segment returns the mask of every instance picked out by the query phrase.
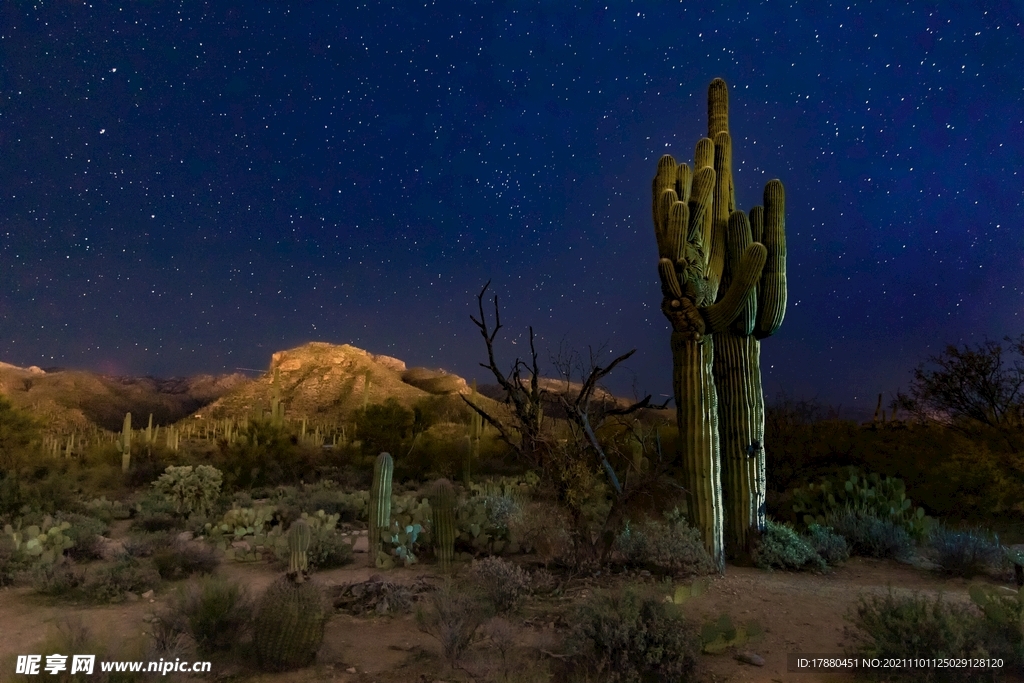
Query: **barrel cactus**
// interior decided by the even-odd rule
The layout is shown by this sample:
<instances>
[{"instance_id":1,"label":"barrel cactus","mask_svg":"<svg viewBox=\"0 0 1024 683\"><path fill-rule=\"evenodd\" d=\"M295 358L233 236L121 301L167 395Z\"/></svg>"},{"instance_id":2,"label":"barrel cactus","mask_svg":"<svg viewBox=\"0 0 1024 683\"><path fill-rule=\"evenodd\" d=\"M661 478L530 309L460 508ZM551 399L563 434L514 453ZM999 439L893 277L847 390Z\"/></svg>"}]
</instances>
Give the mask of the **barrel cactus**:
<instances>
[{"instance_id":1,"label":"barrel cactus","mask_svg":"<svg viewBox=\"0 0 1024 683\"><path fill-rule=\"evenodd\" d=\"M272 671L287 671L310 665L314 660L322 644L329 614L322 590L316 582L293 580L290 575L285 575L270 585L260 600L253 626L253 641L257 658L262 668Z\"/></svg>"},{"instance_id":2,"label":"barrel cactus","mask_svg":"<svg viewBox=\"0 0 1024 683\"><path fill-rule=\"evenodd\" d=\"M785 249L783 236L781 183L773 179L766 190L766 209L753 211L755 226L753 231L745 214L735 210L726 82L716 78L708 88L709 137L697 142L693 171L667 154L661 158L653 184L653 208L662 294L662 310L672 325L673 387L676 400L684 487L689 493L686 516L701 532L705 546L720 571L724 569L725 505L729 505L731 525L745 538L751 520L763 519L763 411L756 341L777 329L785 301ZM723 342L723 350L716 354L717 340L732 335L739 339L735 343ZM723 500L723 466L728 487ZM743 461L734 457L742 444ZM741 405L757 396L757 405Z\"/></svg>"},{"instance_id":3,"label":"barrel cactus","mask_svg":"<svg viewBox=\"0 0 1024 683\"><path fill-rule=\"evenodd\" d=\"M388 453L381 452L375 462L369 502L368 537L368 553L370 566L376 568L381 550L381 536L390 530L391 500L393 469L394 465L392 456Z\"/></svg>"},{"instance_id":4,"label":"barrel cactus","mask_svg":"<svg viewBox=\"0 0 1024 683\"><path fill-rule=\"evenodd\" d=\"M441 479L436 482L431 498L432 526L431 532L436 556L443 571L449 571L454 557L455 523L455 491L451 483L446 479Z\"/></svg>"}]
</instances>

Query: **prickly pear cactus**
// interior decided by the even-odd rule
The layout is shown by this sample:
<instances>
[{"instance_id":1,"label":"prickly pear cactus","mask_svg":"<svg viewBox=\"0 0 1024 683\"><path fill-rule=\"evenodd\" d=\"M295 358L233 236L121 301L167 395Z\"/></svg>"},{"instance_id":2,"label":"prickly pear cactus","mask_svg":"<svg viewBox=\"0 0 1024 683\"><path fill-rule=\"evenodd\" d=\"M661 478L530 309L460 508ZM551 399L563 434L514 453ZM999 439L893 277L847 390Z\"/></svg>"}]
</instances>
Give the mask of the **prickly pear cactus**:
<instances>
[{"instance_id":1,"label":"prickly pear cactus","mask_svg":"<svg viewBox=\"0 0 1024 683\"><path fill-rule=\"evenodd\" d=\"M431 502L432 514L432 527L431 531L436 555L443 571L449 571L454 558L455 524L455 492L453 487L447 479L441 479L436 482Z\"/></svg>"},{"instance_id":2,"label":"prickly pear cactus","mask_svg":"<svg viewBox=\"0 0 1024 683\"><path fill-rule=\"evenodd\" d=\"M370 492L368 530L368 554L371 567L376 567L381 553L381 542L382 534L386 534L390 528L392 479L393 475L393 460L390 454L383 452L377 458L374 465L373 479Z\"/></svg>"},{"instance_id":3,"label":"prickly pear cactus","mask_svg":"<svg viewBox=\"0 0 1024 683\"><path fill-rule=\"evenodd\" d=\"M254 649L261 668L272 671L284 671L297 669L312 664L323 642L325 627L329 615L320 586L315 581L296 582L285 575L270 585L259 603L253 625Z\"/></svg>"}]
</instances>

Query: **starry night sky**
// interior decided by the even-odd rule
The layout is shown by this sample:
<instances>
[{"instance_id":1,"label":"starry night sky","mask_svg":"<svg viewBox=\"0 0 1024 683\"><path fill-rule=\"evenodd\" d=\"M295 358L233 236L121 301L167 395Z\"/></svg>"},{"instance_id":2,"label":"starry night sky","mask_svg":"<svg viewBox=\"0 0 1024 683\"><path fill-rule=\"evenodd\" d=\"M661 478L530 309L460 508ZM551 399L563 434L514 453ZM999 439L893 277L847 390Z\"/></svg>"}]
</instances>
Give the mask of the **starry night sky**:
<instances>
[{"instance_id":1,"label":"starry night sky","mask_svg":"<svg viewBox=\"0 0 1024 683\"><path fill-rule=\"evenodd\" d=\"M759 205L764 182L778 176L786 186L789 304L781 330L761 345L766 396L778 393L873 410L877 393L906 388L912 367L949 345L1024 333L1021 217L1024 200L1024 11L1019 3L886 2L696 3L429 2L425 3L217 2L5 3L0 11L0 361L163 377L267 367L271 352L315 340L344 343L486 381L484 345L469 317L486 280L500 297L504 330L498 350L503 365L527 351L526 327L533 324L543 367L562 342L581 350L605 345L604 360L636 347L636 354L608 385L614 390L670 395L669 325L661 313L649 190L659 156L667 152L688 163L706 127L706 86L716 76L729 82L738 207Z\"/></svg>"}]
</instances>

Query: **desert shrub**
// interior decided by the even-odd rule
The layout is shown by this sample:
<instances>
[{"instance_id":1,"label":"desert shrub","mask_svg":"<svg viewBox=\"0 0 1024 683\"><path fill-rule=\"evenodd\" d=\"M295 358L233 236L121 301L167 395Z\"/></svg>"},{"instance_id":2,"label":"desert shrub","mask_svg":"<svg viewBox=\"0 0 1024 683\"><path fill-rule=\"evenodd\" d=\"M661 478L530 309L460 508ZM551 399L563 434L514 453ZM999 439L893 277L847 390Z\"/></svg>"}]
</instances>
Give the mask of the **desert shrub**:
<instances>
[{"instance_id":1,"label":"desert shrub","mask_svg":"<svg viewBox=\"0 0 1024 683\"><path fill-rule=\"evenodd\" d=\"M676 605L652 595L641 594L636 586L630 585L618 593L596 593L574 611L566 644L571 670L577 675L593 676L609 683L640 683L648 681L696 681L696 671L701 645L697 627L686 620Z\"/></svg>"},{"instance_id":2,"label":"desert shrub","mask_svg":"<svg viewBox=\"0 0 1024 683\"><path fill-rule=\"evenodd\" d=\"M146 558L150 557L158 550L164 548L172 543L171 536L164 531L153 532L142 535L134 535L130 537L123 542L123 549L126 554L134 558Z\"/></svg>"},{"instance_id":3,"label":"desert shrub","mask_svg":"<svg viewBox=\"0 0 1024 683\"><path fill-rule=\"evenodd\" d=\"M161 578L165 580L177 580L187 578L194 574L211 574L220 562L215 547L197 542L176 542L153 553L152 559L155 567Z\"/></svg>"},{"instance_id":4,"label":"desert shrub","mask_svg":"<svg viewBox=\"0 0 1024 683\"><path fill-rule=\"evenodd\" d=\"M19 570L23 568L18 561L14 541L8 534L0 533L0 587L12 584Z\"/></svg>"},{"instance_id":5,"label":"desert shrub","mask_svg":"<svg viewBox=\"0 0 1024 683\"><path fill-rule=\"evenodd\" d=\"M498 613L506 613L515 610L530 587L530 576L519 565L499 557L489 557L473 561L470 572Z\"/></svg>"},{"instance_id":6,"label":"desert shrub","mask_svg":"<svg viewBox=\"0 0 1024 683\"><path fill-rule=\"evenodd\" d=\"M71 560L62 562L35 565L30 572L32 586L36 593L53 597L70 597L77 593L85 582L85 573L77 568Z\"/></svg>"},{"instance_id":7,"label":"desert shrub","mask_svg":"<svg viewBox=\"0 0 1024 683\"><path fill-rule=\"evenodd\" d=\"M980 529L967 529L955 530L942 525L936 525L931 531L928 542L936 555L936 561L945 573L955 576L969 578L987 571L999 565L1003 557L1003 552L997 538L992 537Z\"/></svg>"},{"instance_id":8,"label":"desert shrub","mask_svg":"<svg viewBox=\"0 0 1024 683\"><path fill-rule=\"evenodd\" d=\"M222 440L218 442L218 452L214 454L214 464L223 472L223 490L234 492L246 489L261 489L287 484L296 484L301 480L309 480L324 457L322 449L305 447L298 444L298 437L268 420L250 420L243 433L232 443ZM252 498L267 497L254 490Z\"/></svg>"},{"instance_id":9,"label":"desert shrub","mask_svg":"<svg viewBox=\"0 0 1024 683\"><path fill-rule=\"evenodd\" d=\"M561 561L571 553L572 540L568 531L570 522L564 509L551 503L537 501L528 503L524 506L520 515L510 521L509 532L524 550L534 552L546 565L551 562Z\"/></svg>"},{"instance_id":10,"label":"desert shrub","mask_svg":"<svg viewBox=\"0 0 1024 683\"><path fill-rule=\"evenodd\" d=\"M890 520L882 520L869 513L847 510L841 513L830 515L826 523L846 539L850 546L851 554L870 557L900 559L908 556L913 552L914 543L909 533L900 525Z\"/></svg>"},{"instance_id":11,"label":"desert shrub","mask_svg":"<svg viewBox=\"0 0 1024 683\"><path fill-rule=\"evenodd\" d=\"M474 591L466 590L466 586L458 586L449 578L440 587L429 595L425 605L417 605L416 620L419 628L439 641L445 660L452 666L456 665L468 647L478 639L478 631L488 616Z\"/></svg>"},{"instance_id":12,"label":"desert shrub","mask_svg":"<svg viewBox=\"0 0 1024 683\"><path fill-rule=\"evenodd\" d=\"M127 593L139 594L156 586L160 579L155 570L142 567L138 560L126 554L121 554L111 566L98 571L88 578L81 589L85 597L96 602L118 602L124 599Z\"/></svg>"},{"instance_id":13,"label":"desert shrub","mask_svg":"<svg viewBox=\"0 0 1024 683\"><path fill-rule=\"evenodd\" d=\"M400 405L396 399L389 398L382 404L373 404L355 411L354 416L358 437L363 442L363 452L375 454L381 452L397 453L403 451L400 447L413 428L415 416L413 412Z\"/></svg>"},{"instance_id":14,"label":"desert shrub","mask_svg":"<svg viewBox=\"0 0 1024 683\"><path fill-rule=\"evenodd\" d=\"M706 574L715 571L714 565L701 540L699 530L689 527L677 508L666 515L665 521L645 520L635 525L628 523L617 539L616 548L628 565L645 568L652 571L666 571L691 574Z\"/></svg>"},{"instance_id":15,"label":"desert shrub","mask_svg":"<svg viewBox=\"0 0 1024 683\"><path fill-rule=\"evenodd\" d=\"M828 566L835 567L847 561L850 555L849 546L845 538L829 527L814 523L808 527L806 537L809 543Z\"/></svg>"},{"instance_id":16,"label":"desert shrub","mask_svg":"<svg viewBox=\"0 0 1024 683\"><path fill-rule=\"evenodd\" d=\"M153 484L154 488L173 504L175 513L184 518L194 513L205 515L212 513L219 497L223 480L222 473L217 469L208 465L200 465L194 468L190 466L169 466L165 471Z\"/></svg>"},{"instance_id":17,"label":"desert shrub","mask_svg":"<svg viewBox=\"0 0 1024 683\"><path fill-rule=\"evenodd\" d=\"M67 555L77 560L100 559L102 546L101 536L107 532L109 526L97 518L74 513L65 513L58 515L58 521L68 521L72 526L64 533L72 540L73 545L65 551Z\"/></svg>"},{"instance_id":18,"label":"desert shrub","mask_svg":"<svg viewBox=\"0 0 1024 683\"><path fill-rule=\"evenodd\" d=\"M940 595L933 601L921 595L897 596L891 589L886 596L861 597L852 612L846 617L854 628L847 628L847 637L852 638L853 648L857 655L875 658L966 658L987 656L980 617L973 608L944 601ZM969 681L984 680L982 671L977 669L955 669L903 668L900 680L915 681Z\"/></svg>"},{"instance_id":19,"label":"desert shrub","mask_svg":"<svg viewBox=\"0 0 1024 683\"><path fill-rule=\"evenodd\" d=\"M161 494L154 491L143 497L136 506L136 515L131 523L136 528L151 533L170 530L178 527L181 519L176 516L173 503Z\"/></svg>"},{"instance_id":20,"label":"desert shrub","mask_svg":"<svg viewBox=\"0 0 1024 683\"><path fill-rule=\"evenodd\" d=\"M310 569L330 569L343 566L353 562L352 546L344 540L340 533L334 529L321 529L314 534L307 552L308 562Z\"/></svg>"},{"instance_id":21,"label":"desert shrub","mask_svg":"<svg viewBox=\"0 0 1024 683\"><path fill-rule=\"evenodd\" d=\"M1019 669L1024 662L1024 592L1020 589L1014 590L1007 588L976 584L970 587L969 594L972 600L984 613L984 638L989 656L1003 658L1008 670Z\"/></svg>"},{"instance_id":22,"label":"desert shrub","mask_svg":"<svg viewBox=\"0 0 1024 683\"><path fill-rule=\"evenodd\" d=\"M827 569L827 564L807 539L802 537L791 525L768 520L764 531L754 549L753 558L755 565L763 569L775 569L796 570L809 569L821 571Z\"/></svg>"},{"instance_id":23,"label":"desert shrub","mask_svg":"<svg viewBox=\"0 0 1024 683\"><path fill-rule=\"evenodd\" d=\"M546 569L539 567L531 571L530 580L530 592L536 594L546 594L551 593L556 590L558 583L555 575Z\"/></svg>"},{"instance_id":24,"label":"desert shrub","mask_svg":"<svg viewBox=\"0 0 1024 683\"><path fill-rule=\"evenodd\" d=\"M169 609L157 618L167 630L186 633L193 641L201 654L227 650L237 643L247 628L253 613L252 603L244 586L215 577L207 577L198 581L193 581L176 591L169 602Z\"/></svg>"},{"instance_id":25,"label":"desert shrub","mask_svg":"<svg viewBox=\"0 0 1024 683\"><path fill-rule=\"evenodd\" d=\"M274 503L277 507L282 524L286 526L300 518L303 512L311 515L322 509L327 515L337 514L340 522L355 522L358 516L358 511L348 498L348 494L343 491L318 488L310 490L308 486L304 491L294 487L280 487L273 497ZM250 500L250 505L241 507L253 507Z\"/></svg>"}]
</instances>

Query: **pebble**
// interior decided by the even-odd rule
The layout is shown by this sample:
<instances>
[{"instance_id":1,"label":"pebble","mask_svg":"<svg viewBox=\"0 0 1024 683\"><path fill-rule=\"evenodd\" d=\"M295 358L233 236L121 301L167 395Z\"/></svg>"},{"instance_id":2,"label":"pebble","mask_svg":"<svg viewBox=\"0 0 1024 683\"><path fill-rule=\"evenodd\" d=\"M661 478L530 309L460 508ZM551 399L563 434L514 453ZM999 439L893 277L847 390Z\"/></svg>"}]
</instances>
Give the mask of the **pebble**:
<instances>
[{"instance_id":1,"label":"pebble","mask_svg":"<svg viewBox=\"0 0 1024 683\"><path fill-rule=\"evenodd\" d=\"M737 654L735 657L738 661L755 666L761 667L765 665L765 660L760 656L755 653L747 651L744 651Z\"/></svg>"},{"instance_id":2,"label":"pebble","mask_svg":"<svg viewBox=\"0 0 1024 683\"><path fill-rule=\"evenodd\" d=\"M345 670L349 673L355 674L357 671L356 667L349 667Z\"/></svg>"}]
</instances>

